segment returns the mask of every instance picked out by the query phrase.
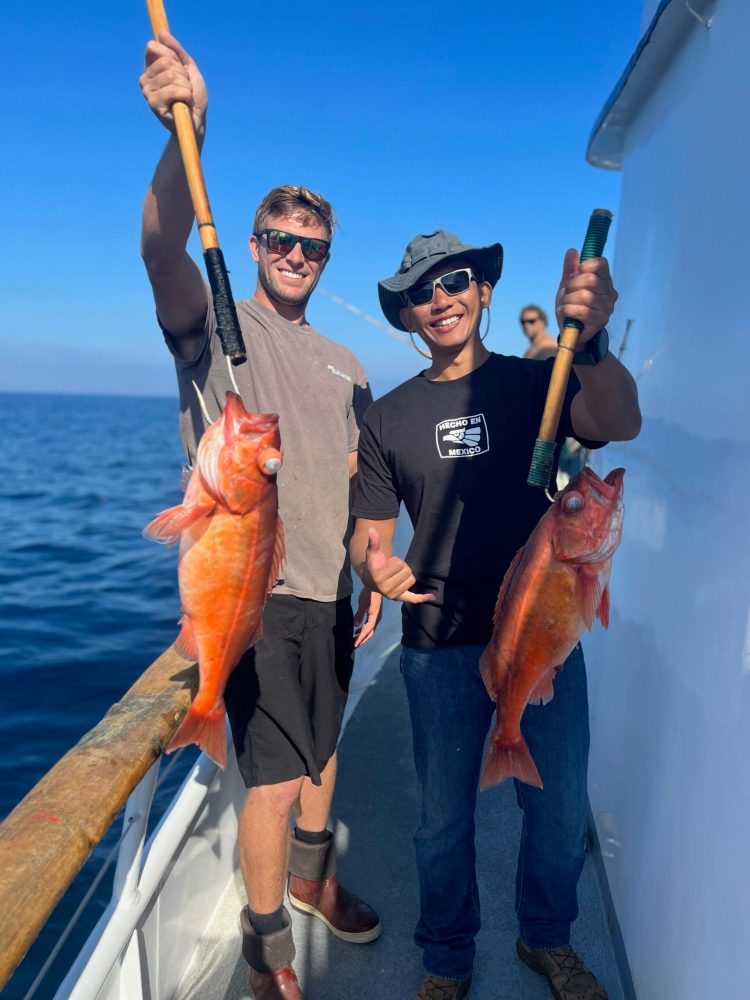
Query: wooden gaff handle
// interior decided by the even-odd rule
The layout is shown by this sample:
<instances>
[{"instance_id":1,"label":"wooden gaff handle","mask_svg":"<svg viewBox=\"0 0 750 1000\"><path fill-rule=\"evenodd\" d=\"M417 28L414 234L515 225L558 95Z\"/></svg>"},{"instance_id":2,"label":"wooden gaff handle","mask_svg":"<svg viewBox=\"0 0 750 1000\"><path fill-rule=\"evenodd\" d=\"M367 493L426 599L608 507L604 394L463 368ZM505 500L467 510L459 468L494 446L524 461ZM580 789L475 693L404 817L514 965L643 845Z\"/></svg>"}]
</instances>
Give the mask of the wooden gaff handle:
<instances>
[{"instance_id":1,"label":"wooden gaff handle","mask_svg":"<svg viewBox=\"0 0 750 1000\"><path fill-rule=\"evenodd\" d=\"M545 440L555 440L562 410L576 342L580 331L574 327L564 327L558 343L558 350L555 358L539 432L539 438Z\"/></svg>"},{"instance_id":2,"label":"wooden gaff handle","mask_svg":"<svg viewBox=\"0 0 750 1000\"><path fill-rule=\"evenodd\" d=\"M202 246L204 250L219 246L205 184L195 132L190 108L183 102L175 102L171 109L175 121L176 131L195 214ZM149 16L155 38L160 31L170 31L163 0L146 0Z\"/></svg>"},{"instance_id":3,"label":"wooden gaff handle","mask_svg":"<svg viewBox=\"0 0 750 1000\"><path fill-rule=\"evenodd\" d=\"M190 108L183 102L174 102L171 108L173 115L184 168L197 222L209 284L211 288L216 324L216 331L224 354L234 366L246 362L246 352L229 280L228 272L219 243L209 203ZM163 0L146 0L153 31L156 37L160 31L169 31Z\"/></svg>"}]
</instances>

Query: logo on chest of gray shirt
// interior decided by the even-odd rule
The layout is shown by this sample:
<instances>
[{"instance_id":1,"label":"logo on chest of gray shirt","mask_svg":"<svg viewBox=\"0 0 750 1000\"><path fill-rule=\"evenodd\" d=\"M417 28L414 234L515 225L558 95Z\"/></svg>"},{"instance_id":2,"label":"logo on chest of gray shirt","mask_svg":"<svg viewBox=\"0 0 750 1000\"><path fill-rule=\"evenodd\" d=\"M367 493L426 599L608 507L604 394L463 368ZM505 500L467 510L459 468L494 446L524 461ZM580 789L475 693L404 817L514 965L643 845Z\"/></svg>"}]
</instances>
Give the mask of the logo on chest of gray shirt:
<instances>
[{"instance_id":1,"label":"logo on chest of gray shirt","mask_svg":"<svg viewBox=\"0 0 750 1000\"><path fill-rule=\"evenodd\" d=\"M436 444L440 458L450 458L471 457L489 451L489 436L484 414L476 414L470 416L447 419L440 422L436 425Z\"/></svg>"},{"instance_id":2,"label":"logo on chest of gray shirt","mask_svg":"<svg viewBox=\"0 0 750 1000\"><path fill-rule=\"evenodd\" d=\"M330 364L328 364L327 369L331 371L331 373L345 380L350 383L352 383L352 377Z\"/></svg>"}]
</instances>

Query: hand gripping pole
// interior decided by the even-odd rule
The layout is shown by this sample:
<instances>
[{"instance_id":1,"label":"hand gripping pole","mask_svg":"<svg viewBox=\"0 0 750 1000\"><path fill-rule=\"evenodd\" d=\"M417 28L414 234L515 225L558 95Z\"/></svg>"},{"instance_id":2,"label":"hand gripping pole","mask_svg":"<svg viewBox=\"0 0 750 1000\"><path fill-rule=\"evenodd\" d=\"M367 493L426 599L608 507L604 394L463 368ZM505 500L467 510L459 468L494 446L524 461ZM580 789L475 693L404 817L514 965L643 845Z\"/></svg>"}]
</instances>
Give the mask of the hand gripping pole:
<instances>
[{"instance_id":1,"label":"hand gripping pole","mask_svg":"<svg viewBox=\"0 0 750 1000\"><path fill-rule=\"evenodd\" d=\"M566 318L563 327L549 385L538 438L535 443L527 484L546 490L549 486L554 460L556 437L576 343L583 324L576 319ZM613 214L605 209L595 209L590 218L579 261L602 256Z\"/></svg>"}]
</instances>

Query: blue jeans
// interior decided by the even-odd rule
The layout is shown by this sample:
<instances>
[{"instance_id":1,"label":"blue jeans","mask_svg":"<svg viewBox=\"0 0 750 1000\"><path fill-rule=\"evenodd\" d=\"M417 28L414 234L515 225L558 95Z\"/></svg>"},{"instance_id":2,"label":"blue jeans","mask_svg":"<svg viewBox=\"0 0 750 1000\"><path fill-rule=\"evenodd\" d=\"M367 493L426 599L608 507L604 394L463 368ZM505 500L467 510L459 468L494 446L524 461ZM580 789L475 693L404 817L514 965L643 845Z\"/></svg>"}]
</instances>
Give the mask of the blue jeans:
<instances>
[{"instance_id":1,"label":"blue jeans","mask_svg":"<svg viewBox=\"0 0 750 1000\"><path fill-rule=\"evenodd\" d=\"M414 839L420 884L421 915L415 934L416 944L423 949L425 967L430 974L452 979L465 979L471 972L480 922L479 898L475 870L475 810L484 746L495 708L480 677L478 661L484 646L474 645L423 651L402 647L401 663L411 714L415 765L422 788L421 822ZM571 923L578 915L576 888L584 862L589 736L586 672L580 644L569 656L554 683L554 699L545 706L527 706L521 728L544 783L543 791L515 781L518 804L524 812L516 880L516 907L522 940L530 948L552 949L568 943Z\"/></svg>"}]
</instances>

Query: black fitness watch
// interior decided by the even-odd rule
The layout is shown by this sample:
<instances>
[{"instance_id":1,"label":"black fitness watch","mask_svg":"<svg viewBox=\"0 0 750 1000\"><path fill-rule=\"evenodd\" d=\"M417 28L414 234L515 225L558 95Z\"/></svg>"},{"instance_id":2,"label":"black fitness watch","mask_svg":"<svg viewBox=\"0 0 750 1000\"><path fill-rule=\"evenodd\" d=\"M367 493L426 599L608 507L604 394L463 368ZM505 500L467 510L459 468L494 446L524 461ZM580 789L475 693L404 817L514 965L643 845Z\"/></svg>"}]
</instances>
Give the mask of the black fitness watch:
<instances>
[{"instance_id":1,"label":"black fitness watch","mask_svg":"<svg viewBox=\"0 0 750 1000\"><path fill-rule=\"evenodd\" d=\"M609 347L609 336L606 327L603 327L591 338L582 346L581 350L574 353L572 363L575 365L581 365L594 366L600 363L608 353Z\"/></svg>"}]
</instances>

